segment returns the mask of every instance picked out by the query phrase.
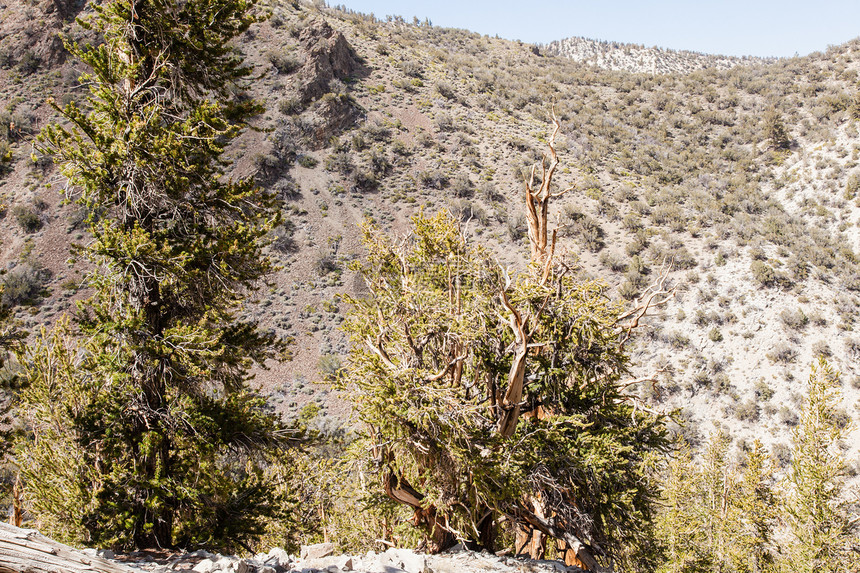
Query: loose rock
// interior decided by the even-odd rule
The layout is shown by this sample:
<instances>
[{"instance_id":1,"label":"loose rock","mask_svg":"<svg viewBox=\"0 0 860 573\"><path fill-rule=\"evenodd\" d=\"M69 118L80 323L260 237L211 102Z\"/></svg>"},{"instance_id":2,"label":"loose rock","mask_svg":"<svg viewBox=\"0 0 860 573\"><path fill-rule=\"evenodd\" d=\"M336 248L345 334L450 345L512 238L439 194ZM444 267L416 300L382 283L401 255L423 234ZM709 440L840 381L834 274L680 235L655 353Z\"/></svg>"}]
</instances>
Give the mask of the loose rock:
<instances>
[{"instance_id":1,"label":"loose rock","mask_svg":"<svg viewBox=\"0 0 860 573\"><path fill-rule=\"evenodd\" d=\"M310 560L323 558L334 554L335 546L331 543L322 543L308 546L302 546L300 554L302 560Z\"/></svg>"}]
</instances>

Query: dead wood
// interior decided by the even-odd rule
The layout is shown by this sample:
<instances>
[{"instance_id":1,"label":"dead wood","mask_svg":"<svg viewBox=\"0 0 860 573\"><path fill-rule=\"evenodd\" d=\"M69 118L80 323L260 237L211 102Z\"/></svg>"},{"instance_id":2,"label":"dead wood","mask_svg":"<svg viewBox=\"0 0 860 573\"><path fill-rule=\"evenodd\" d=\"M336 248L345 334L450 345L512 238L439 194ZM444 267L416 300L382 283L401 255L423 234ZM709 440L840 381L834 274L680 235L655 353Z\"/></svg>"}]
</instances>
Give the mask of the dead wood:
<instances>
[{"instance_id":1,"label":"dead wood","mask_svg":"<svg viewBox=\"0 0 860 573\"><path fill-rule=\"evenodd\" d=\"M97 556L93 556L48 538L32 529L24 529L0 522L0 573L133 573L133 569Z\"/></svg>"}]
</instances>

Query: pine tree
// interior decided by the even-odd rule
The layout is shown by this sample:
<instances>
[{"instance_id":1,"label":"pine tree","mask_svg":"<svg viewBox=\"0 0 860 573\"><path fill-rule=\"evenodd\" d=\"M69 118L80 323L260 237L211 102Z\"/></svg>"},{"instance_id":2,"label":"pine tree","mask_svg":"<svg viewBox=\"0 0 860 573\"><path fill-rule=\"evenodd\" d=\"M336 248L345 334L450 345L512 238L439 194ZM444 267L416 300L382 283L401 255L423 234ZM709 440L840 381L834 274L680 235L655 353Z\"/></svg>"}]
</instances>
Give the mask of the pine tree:
<instances>
[{"instance_id":1,"label":"pine tree","mask_svg":"<svg viewBox=\"0 0 860 573\"><path fill-rule=\"evenodd\" d=\"M745 468L740 475L728 460L730 440L725 434L719 433L712 436L698 464L694 463L690 451L684 448L669 464L662 486L662 509L657 519L658 536L666 545L666 560L657 571L665 573L703 573L713 571L748 573L760 573L774 570L772 538L777 514L776 501L772 489L772 470L767 453L757 440L746 456Z\"/></svg>"},{"instance_id":2,"label":"pine tree","mask_svg":"<svg viewBox=\"0 0 860 573\"><path fill-rule=\"evenodd\" d=\"M366 445L388 497L415 510L415 523L424 527L430 549L441 550L460 539L491 549L515 535L515 550L540 557L550 537L559 541L567 560L596 570L602 562L621 561L631 568L653 570L652 518L654 491L648 474L652 455L669 447L662 418L637 408L621 387L627 364L624 343L644 307L626 315L620 305L609 300L602 283L575 280L568 262L554 258L555 235L547 232L547 205L558 193L549 189L557 162L553 142L559 127L557 120L539 191L526 181L532 265L517 274L501 267L481 245L467 243L449 215L415 216L411 234L398 242L370 225L365 228L366 264L360 268L370 289L369 297L351 300L353 307L344 326L353 343L344 381L367 428Z\"/></svg>"},{"instance_id":3,"label":"pine tree","mask_svg":"<svg viewBox=\"0 0 860 573\"><path fill-rule=\"evenodd\" d=\"M774 558L772 551L774 527L777 515L776 497L773 491L773 466L767 451L759 440L755 440L752 447L746 455L746 464L738 487L737 500L739 523L732 540L734 549L733 554L736 570L751 573L760 573L773 570Z\"/></svg>"},{"instance_id":4,"label":"pine tree","mask_svg":"<svg viewBox=\"0 0 860 573\"><path fill-rule=\"evenodd\" d=\"M710 570L711 558L706 548L706 532L702 522L705 514L703 506L703 477L699 467L694 462L689 447L683 445L668 463L665 477L661 485L661 509L656 520L656 529L657 537L665 546L665 560L657 571L661 573L682 573L704 572Z\"/></svg>"},{"instance_id":5,"label":"pine tree","mask_svg":"<svg viewBox=\"0 0 860 573\"><path fill-rule=\"evenodd\" d=\"M764 115L764 122L765 136L768 141L771 148L777 151L784 151L789 149L791 142L790 138L784 124L781 114L775 109L771 109Z\"/></svg>"},{"instance_id":6,"label":"pine tree","mask_svg":"<svg viewBox=\"0 0 860 573\"><path fill-rule=\"evenodd\" d=\"M788 552L787 568L799 572L836 572L856 570L858 563L853 531L857 524L847 516L847 502L843 497L845 462L839 450L839 442L846 436L848 429L837 417L839 374L822 358L812 368L799 424L792 433L792 462L786 481L786 508L788 524L793 536Z\"/></svg>"},{"instance_id":7,"label":"pine tree","mask_svg":"<svg viewBox=\"0 0 860 573\"><path fill-rule=\"evenodd\" d=\"M282 343L239 315L249 292L273 269L263 250L267 233L280 219L276 198L250 181L227 178L223 150L262 108L242 93L252 72L230 41L256 21L253 0L110 0L95 6L95 17L85 22L105 40L96 47L68 44L68 50L90 68L91 94L85 109L72 103L60 110L66 123L47 127L41 137L43 151L52 154L78 201L88 209L92 242L77 251L94 265L88 282L96 294L81 305L74 326L47 336L26 355L31 386L24 400L34 434L21 447L20 460L37 516L60 531L86 541L125 547L205 543L241 542L261 532L262 516L280 511L276 499L268 498L262 465L268 452L285 443L284 430L248 387L250 367L278 355ZM67 502L71 497L80 502L76 510Z\"/></svg>"}]
</instances>

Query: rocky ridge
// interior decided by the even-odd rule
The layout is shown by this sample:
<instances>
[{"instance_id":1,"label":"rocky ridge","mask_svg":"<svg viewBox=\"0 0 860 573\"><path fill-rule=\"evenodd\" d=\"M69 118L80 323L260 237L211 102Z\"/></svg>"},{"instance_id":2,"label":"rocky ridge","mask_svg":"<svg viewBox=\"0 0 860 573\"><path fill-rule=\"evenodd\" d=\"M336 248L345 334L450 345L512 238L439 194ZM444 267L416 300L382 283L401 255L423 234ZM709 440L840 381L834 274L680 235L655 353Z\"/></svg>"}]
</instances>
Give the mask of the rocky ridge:
<instances>
[{"instance_id":1,"label":"rocky ridge","mask_svg":"<svg viewBox=\"0 0 860 573\"><path fill-rule=\"evenodd\" d=\"M595 40L579 37L572 37L552 42L545 46L543 52L548 55L565 57L603 69L636 73L665 74L687 74L697 70L709 69L726 70L739 65L750 65L772 63L776 58L737 57L706 54L688 51L679 51L639 45Z\"/></svg>"}]
</instances>

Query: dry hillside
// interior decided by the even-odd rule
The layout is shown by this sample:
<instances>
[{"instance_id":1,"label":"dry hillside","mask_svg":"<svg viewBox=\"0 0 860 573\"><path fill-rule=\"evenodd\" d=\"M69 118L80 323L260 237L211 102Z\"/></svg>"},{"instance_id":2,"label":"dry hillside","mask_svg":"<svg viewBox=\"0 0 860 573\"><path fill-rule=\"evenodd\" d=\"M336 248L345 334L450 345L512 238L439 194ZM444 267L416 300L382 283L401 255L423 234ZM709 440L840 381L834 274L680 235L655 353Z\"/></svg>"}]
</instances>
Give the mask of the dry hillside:
<instances>
[{"instance_id":1,"label":"dry hillside","mask_svg":"<svg viewBox=\"0 0 860 573\"><path fill-rule=\"evenodd\" d=\"M656 408L679 411L680 431L696 445L717 427L730 431L741 448L751 436L761 436L783 464L811 360L823 353L842 372L844 420L857 420L860 391L858 295L860 291L860 140L858 136L860 41L798 59L735 61L667 51L627 54L646 63L632 71L612 71L588 63L627 69L621 56L567 58L569 42L541 48L462 31L370 17L341 10L271 1L272 18L248 31L239 47L260 70L254 92L269 110L232 150L236 176L256 176L261 184L278 189L285 201L285 220L271 247L282 267L248 309L272 329L294 340L292 359L257 375L263 390L286 416L313 400L328 409L327 425L343 424L349 412L324 382L344 363L348 343L337 328L347 310L339 295L361 293L362 283L348 265L361 256L359 223L368 217L395 233L405 233L415 211L447 209L459 217L470 240L488 244L503 265L524 259L522 173L543 153L552 105L562 122L560 187L575 186L554 209L562 250L579 260L582 275L605 279L620 297L630 302L666 267L678 296L642 329L631 361L631 377L656 375L657 384L644 383L636 390ZM46 99L85 101L86 86L55 40L57 31L79 40L89 39L72 19L84 6L72 0L0 1L0 232L4 298L31 332L71 310L75 299L84 296L84 269L69 259L69 244L86 241L79 208L60 199L64 183L49 159L35 152L32 139L53 115Z\"/></svg>"}]
</instances>

